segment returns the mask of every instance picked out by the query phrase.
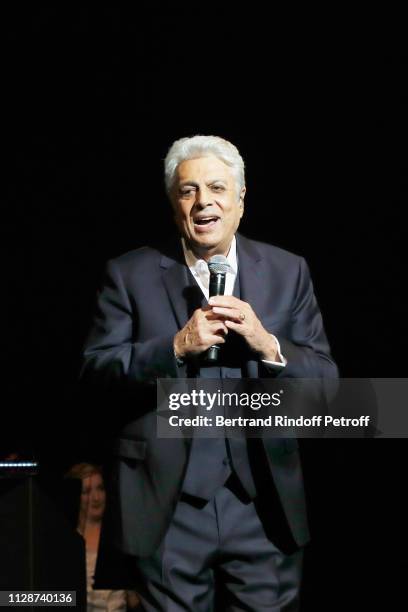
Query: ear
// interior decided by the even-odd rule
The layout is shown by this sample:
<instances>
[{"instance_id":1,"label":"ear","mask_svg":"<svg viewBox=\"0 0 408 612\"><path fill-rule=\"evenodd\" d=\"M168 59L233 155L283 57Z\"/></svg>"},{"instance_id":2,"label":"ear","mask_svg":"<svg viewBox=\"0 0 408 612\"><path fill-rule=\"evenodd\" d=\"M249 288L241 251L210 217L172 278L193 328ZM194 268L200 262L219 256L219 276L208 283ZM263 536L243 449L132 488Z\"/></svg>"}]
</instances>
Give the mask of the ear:
<instances>
[{"instance_id":1,"label":"ear","mask_svg":"<svg viewBox=\"0 0 408 612\"><path fill-rule=\"evenodd\" d=\"M241 190L239 198L239 206L242 210L242 214L243 213L244 207L244 199L246 191L246 189L244 186Z\"/></svg>"}]
</instances>

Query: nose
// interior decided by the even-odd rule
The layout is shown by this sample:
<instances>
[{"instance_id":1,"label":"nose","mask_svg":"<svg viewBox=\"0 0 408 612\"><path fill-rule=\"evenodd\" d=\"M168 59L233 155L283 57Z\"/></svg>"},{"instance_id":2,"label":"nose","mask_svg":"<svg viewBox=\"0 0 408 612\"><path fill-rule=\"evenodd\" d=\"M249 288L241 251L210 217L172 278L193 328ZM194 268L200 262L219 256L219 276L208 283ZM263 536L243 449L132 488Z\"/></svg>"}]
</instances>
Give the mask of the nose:
<instances>
[{"instance_id":1,"label":"nose","mask_svg":"<svg viewBox=\"0 0 408 612\"><path fill-rule=\"evenodd\" d=\"M92 502L99 502L101 499L102 495L101 491L98 490L94 490L92 494Z\"/></svg>"},{"instance_id":2,"label":"nose","mask_svg":"<svg viewBox=\"0 0 408 612\"><path fill-rule=\"evenodd\" d=\"M211 205L212 203L211 197L211 193L207 187L203 186L196 190L196 200L195 204L200 208L204 208Z\"/></svg>"}]
</instances>

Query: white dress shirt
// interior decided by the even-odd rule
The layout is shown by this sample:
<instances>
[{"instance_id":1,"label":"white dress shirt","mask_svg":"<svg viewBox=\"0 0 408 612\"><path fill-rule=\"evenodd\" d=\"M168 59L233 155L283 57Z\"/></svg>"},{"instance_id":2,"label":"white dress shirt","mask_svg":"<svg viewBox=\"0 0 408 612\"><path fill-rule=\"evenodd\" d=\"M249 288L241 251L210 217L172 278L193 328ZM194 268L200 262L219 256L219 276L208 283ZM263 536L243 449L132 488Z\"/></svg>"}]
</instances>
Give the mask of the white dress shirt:
<instances>
[{"instance_id":1,"label":"white dress shirt","mask_svg":"<svg viewBox=\"0 0 408 612\"><path fill-rule=\"evenodd\" d=\"M187 247L182 237L182 244L186 263L208 302L209 296L209 286L210 274L207 262L203 259L197 259L193 252ZM227 261L230 267L226 274L225 288L224 295L232 295L235 281L238 271L238 265L236 243L236 239L234 235L227 257ZM265 360L261 361L269 367L283 369L287 363L285 357L281 354L280 345L276 337L271 334L276 341L280 362Z\"/></svg>"}]
</instances>

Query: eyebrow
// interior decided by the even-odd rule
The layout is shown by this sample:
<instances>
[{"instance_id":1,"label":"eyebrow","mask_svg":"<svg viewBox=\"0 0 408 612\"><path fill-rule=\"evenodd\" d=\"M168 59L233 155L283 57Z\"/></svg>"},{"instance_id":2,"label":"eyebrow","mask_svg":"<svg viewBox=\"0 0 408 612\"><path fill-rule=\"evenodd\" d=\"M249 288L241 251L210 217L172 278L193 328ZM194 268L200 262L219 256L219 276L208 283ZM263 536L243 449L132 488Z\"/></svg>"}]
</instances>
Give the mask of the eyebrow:
<instances>
[{"instance_id":1,"label":"eyebrow","mask_svg":"<svg viewBox=\"0 0 408 612\"><path fill-rule=\"evenodd\" d=\"M188 185L196 187L199 187L199 184L197 182L188 180L184 180L186 181L182 181L179 185L179 187L182 187ZM208 184L206 185L210 185L214 183L219 182L226 184L228 182L224 179L218 178L217 179L213 179L206 183Z\"/></svg>"}]
</instances>

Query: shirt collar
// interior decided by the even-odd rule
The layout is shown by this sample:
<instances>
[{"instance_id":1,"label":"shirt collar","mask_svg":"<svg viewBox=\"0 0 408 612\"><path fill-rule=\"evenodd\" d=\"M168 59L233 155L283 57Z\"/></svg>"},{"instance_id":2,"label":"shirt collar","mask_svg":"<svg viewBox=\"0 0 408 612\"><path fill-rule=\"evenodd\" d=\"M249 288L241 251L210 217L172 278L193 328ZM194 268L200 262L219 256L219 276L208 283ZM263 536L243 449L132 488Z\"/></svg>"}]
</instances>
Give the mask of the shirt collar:
<instances>
[{"instance_id":1,"label":"shirt collar","mask_svg":"<svg viewBox=\"0 0 408 612\"><path fill-rule=\"evenodd\" d=\"M198 272L201 272L205 265L205 270L208 271L208 266L204 259L198 259L190 249L186 245L183 236L181 239L185 260L188 267ZM234 234L229 251L226 258L228 263L231 267L234 273L237 274L237 258L236 239Z\"/></svg>"}]
</instances>

